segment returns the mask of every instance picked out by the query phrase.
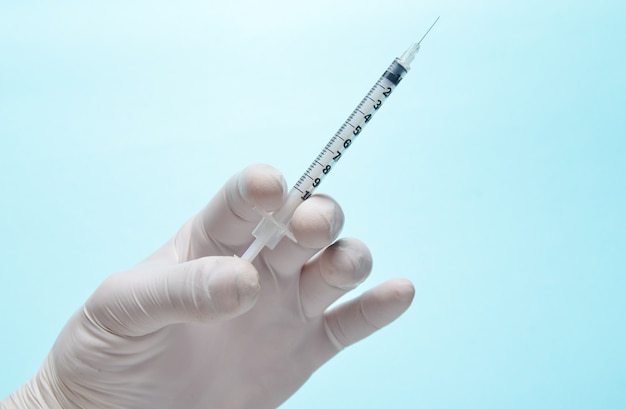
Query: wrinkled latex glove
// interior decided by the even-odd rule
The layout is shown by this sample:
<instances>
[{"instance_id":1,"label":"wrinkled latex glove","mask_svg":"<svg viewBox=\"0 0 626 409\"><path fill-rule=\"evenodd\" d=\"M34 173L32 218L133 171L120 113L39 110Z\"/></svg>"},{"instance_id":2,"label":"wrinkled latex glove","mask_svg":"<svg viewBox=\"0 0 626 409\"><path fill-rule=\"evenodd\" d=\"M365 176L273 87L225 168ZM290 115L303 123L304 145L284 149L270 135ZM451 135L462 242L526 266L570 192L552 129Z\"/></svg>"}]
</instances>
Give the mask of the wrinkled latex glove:
<instances>
[{"instance_id":1,"label":"wrinkled latex glove","mask_svg":"<svg viewBox=\"0 0 626 409\"><path fill-rule=\"evenodd\" d=\"M286 193L284 180L279 172L267 165L254 165L230 180L203 210L184 225L172 240L135 268L113 275L102 284L67 324L38 373L27 383L3 402L2 408L150 408L269 408L278 406L297 390L315 370L346 346L358 341L394 320L406 310L412 301L414 289L409 281L402 279L388 281L343 304L329 309L330 304L365 279L371 269L371 256L366 246L356 239L335 240L343 224L343 214L339 206L327 196L315 195L298 207L290 226L299 243L284 238L274 250L264 249L252 264L232 256L243 252L252 241L251 231L260 219L258 210L271 211L279 207Z\"/></svg>"}]
</instances>

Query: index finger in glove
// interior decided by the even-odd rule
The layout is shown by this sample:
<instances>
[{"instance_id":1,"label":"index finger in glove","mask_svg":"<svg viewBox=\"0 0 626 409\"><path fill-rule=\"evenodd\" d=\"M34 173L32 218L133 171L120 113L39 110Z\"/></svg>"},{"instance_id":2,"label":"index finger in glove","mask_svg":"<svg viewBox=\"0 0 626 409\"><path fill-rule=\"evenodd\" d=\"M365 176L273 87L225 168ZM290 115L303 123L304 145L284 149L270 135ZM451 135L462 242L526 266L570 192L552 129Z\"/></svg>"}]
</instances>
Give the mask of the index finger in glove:
<instances>
[{"instance_id":1,"label":"index finger in glove","mask_svg":"<svg viewBox=\"0 0 626 409\"><path fill-rule=\"evenodd\" d=\"M281 173L269 165L258 164L249 166L239 174L232 177L201 212L188 221L176 235L175 244L179 261L185 261L212 255L227 255L240 254L252 240L251 232L261 218L261 213L276 210L283 202L287 189L285 181Z\"/></svg>"}]
</instances>

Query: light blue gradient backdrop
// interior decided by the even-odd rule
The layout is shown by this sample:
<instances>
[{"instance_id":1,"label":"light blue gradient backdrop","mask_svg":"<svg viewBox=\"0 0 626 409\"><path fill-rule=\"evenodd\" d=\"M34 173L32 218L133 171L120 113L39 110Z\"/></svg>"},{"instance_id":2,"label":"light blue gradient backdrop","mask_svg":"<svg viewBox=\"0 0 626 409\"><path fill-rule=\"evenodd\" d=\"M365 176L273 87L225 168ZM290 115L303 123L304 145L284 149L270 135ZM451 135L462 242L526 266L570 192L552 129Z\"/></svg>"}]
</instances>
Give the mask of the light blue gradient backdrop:
<instances>
[{"instance_id":1,"label":"light blue gradient backdrop","mask_svg":"<svg viewBox=\"0 0 626 409\"><path fill-rule=\"evenodd\" d=\"M441 15L441 20L425 42L412 71L320 189L342 202L347 218L344 235L361 237L371 248L376 261L373 275L357 292L397 275L411 278L418 289L412 309L390 327L345 351L319 371L284 407L505 408L617 408L626 406L626 164L626 7L624 1L368 1L234 1L218 3L196 1L80 2L1 1L0 6L0 298L2 333L0 340L0 396L6 396L35 372L67 319L107 275L132 266L156 248L207 201L229 176L254 161L274 164L293 183L387 65Z\"/></svg>"}]
</instances>

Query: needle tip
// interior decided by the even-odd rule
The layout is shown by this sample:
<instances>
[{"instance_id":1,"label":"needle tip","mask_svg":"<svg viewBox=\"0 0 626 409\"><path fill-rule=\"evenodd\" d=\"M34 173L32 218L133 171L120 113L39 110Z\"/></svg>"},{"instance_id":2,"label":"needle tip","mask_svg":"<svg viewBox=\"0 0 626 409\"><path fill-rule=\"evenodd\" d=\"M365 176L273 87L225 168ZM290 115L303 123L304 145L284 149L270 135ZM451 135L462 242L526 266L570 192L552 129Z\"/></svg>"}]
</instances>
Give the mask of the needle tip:
<instances>
[{"instance_id":1,"label":"needle tip","mask_svg":"<svg viewBox=\"0 0 626 409\"><path fill-rule=\"evenodd\" d=\"M440 16L439 15L436 19L426 32L418 42L417 44L420 44L432 29L438 21L440 18Z\"/></svg>"},{"instance_id":2,"label":"needle tip","mask_svg":"<svg viewBox=\"0 0 626 409\"><path fill-rule=\"evenodd\" d=\"M421 43L437 22L440 17L438 17L422 37L417 43L413 43L402 55L398 60L401 65L406 69L410 69L410 64L413 60L420 48Z\"/></svg>"}]
</instances>

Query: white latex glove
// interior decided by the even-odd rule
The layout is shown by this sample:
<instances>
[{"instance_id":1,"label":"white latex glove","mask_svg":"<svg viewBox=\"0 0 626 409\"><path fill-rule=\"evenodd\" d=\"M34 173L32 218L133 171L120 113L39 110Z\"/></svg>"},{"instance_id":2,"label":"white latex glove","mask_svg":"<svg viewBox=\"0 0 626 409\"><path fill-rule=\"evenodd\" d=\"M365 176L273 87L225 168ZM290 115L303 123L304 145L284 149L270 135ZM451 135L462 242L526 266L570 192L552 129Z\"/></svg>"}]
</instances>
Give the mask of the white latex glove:
<instances>
[{"instance_id":1,"label":"white latex glove","mask_svg":"<svg viewBox=\"0 0 626 409\"><path fill-rule=\"evenodd\" d=\"M316 255L336 238L343 223L343 212L333 200L323 195L312 196L297 209L290 226L299 243L285 239L273 250L264 249L252 265L232 255L242 253L252 241L251 231L260 219L255 208L271 211L280 206L285 194L285 183L279 172L268 166L255 164L230 180L203 211L186 223L172 240L135 268L114 275L107 279L69 321L37 374L2 403L2 408L149 408L269 408L278 406L297 390L315 370L346 346L358 341L394 320L408 308L414 295L413 285L405 279L391 280L342 305L328 309L331 303L365 279L371 269L371 256L366 246L356 239L340 240Z\"/></svg>"}]
</instances>

